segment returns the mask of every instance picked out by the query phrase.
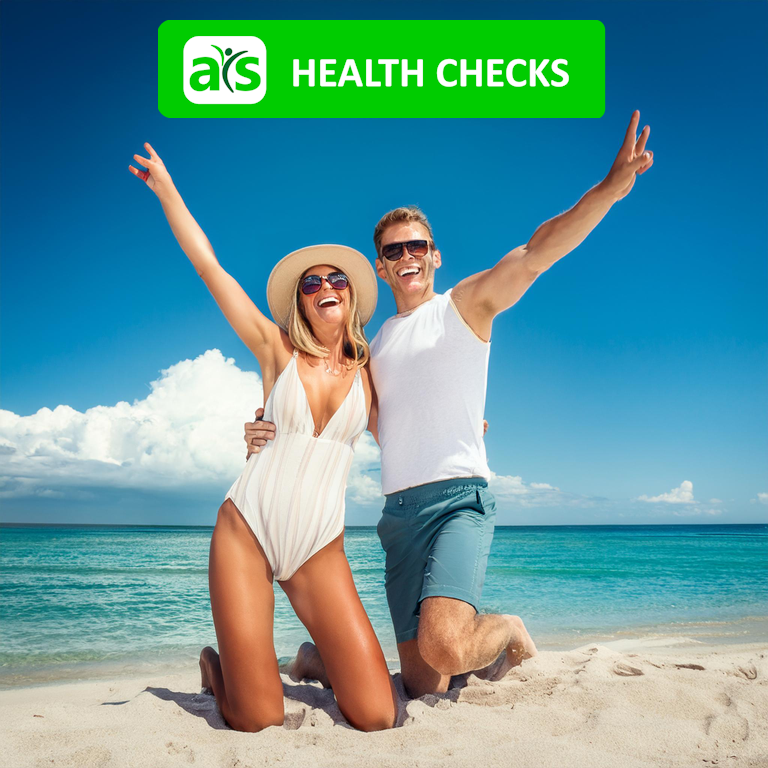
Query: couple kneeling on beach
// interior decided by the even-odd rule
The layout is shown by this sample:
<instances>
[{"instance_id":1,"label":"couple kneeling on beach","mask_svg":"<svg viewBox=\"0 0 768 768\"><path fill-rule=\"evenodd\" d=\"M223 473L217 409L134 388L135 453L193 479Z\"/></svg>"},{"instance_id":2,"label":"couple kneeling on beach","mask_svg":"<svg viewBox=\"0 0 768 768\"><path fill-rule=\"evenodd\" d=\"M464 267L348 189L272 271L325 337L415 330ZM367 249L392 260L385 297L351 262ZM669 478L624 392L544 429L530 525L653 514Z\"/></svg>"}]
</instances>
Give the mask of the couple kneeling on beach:
<instances>
[{"instance_id":1,"label":"couple kneeling on beach","mask_svg":"<svg viewBox=\"0 0 768 768\"><path fill-rule=\"evenodd\" d=\"M387 320L369 345L362 329L374 313L378 288L372 265L359 251L340 245L319 245L298 249L277 263L266 286L271 322L219 263L208 240L190 214L157 153L146 143L150 158L133 155L148 171L128 167L157 194L176 238L235 331L259 361L266 400L262 419L245 427L249 459L221 505L211 541L209 567L210 600L220 653L207 646L200 657L203 688L211 688L225 721L236 730L255 731L284 722L283 689L273 642L274 580L279 582L315 644L304 643L290 671L294 677L317 679L332 688L342 714L353 727L370 732L395 726L399 700L381 648L357 593L344 549L344 492L356 442L367 427L381 447L381 482L386 501L377 529L386 555L385 589L397 640L403 686L411 697L447 691L452 676L472 672L493 681L537 651L519 616L477 613L494 529L495 503L489 489L483 424L492 319L516 303L540 274L578 245L653 161L643 153L648 128L636 139L639 112L634 113L617 160L605 180L589 191L573 209L540 226L527 245L515 248L491 269L474 274L441 295L434 292L434 272L442 263L427 217L416 207L398 208L384 215L374 230L376 273L392 288L398 313Z\"/></svg>"}]
</instances>

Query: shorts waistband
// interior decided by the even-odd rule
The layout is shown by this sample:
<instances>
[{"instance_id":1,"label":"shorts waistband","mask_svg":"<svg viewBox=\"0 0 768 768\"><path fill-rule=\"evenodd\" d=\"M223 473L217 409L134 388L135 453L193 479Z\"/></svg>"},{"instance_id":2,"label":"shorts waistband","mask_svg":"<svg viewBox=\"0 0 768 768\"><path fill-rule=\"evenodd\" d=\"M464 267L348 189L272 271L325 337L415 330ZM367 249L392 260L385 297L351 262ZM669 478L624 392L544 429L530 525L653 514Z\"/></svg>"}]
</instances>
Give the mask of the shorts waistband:
<instances>
[{"instance_id":1,"label":"shorts waistband","mask_svg":"<svg viewBox=\"0 0 768 768\"><path fill-rule=\"evenodd\" d=\"M455 478L424 484L399 491L385 496L385 506L422 506L428 501L456 495L466 491L476 490L478 488L487 488L488 482L482 477L464 477L462 478Z\"/></svg>"}]
</instances>

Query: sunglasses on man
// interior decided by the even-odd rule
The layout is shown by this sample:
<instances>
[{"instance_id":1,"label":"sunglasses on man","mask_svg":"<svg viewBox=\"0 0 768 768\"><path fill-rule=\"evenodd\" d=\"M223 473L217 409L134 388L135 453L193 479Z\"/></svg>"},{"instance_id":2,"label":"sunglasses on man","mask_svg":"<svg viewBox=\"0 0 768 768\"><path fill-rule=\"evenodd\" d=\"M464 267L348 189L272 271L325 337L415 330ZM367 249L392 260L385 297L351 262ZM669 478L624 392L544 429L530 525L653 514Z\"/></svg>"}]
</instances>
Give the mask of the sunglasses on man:
<instances>
[{"instance_id":1,"label":"sunglasses on man","mask_svg":"<svg viewBox=\"0 0 768 768\"><path fill-rule=\"evenodd\" d=\"M323 280L325 280L333 289L341 291L347 288L349 283L348 277L344 274L340 272L331 273L326 276L312 275L308 275L303 278L300 285L302 293L306 295L310 295L316 293L321 289Z\"/></svg>"},{"instance_id":2,"label":"sunglasses on man","mask_svg":"<svg viewBox=\"0 0 768 768\"><path fill-rule=\"evenodd\" d=\"M381 251L382 257L392 261L400 260L404 246L408 253L413 256L425 256L428 252L430 243L426 240L411 240L403 242L392 243L382 246Z\"/></svg>"}]
</instances>

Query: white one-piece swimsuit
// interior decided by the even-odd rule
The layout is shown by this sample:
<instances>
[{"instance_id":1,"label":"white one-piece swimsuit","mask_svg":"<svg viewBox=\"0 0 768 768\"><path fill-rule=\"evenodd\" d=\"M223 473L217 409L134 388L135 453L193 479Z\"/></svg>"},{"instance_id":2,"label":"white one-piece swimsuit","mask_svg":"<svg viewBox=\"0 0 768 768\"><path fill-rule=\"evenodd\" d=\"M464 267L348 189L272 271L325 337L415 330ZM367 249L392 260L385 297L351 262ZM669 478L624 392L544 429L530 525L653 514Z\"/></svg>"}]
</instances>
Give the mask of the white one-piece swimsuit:
<instances>
[{"instance_id":1,"label":"white one-piece swimsuit","mask_svg":"<svg viewBox=\"0 0 768 768\"><path fill-rule=\"evenodd\" d=\"M318 437L313 437L315 426L308 399L297 369L297 350L277 380L265 404L263 419L275 423L277 435L248 460L244 469L227 494L250 526L266 555L276 580L287 580L314 554L340 534L344 525L346 483L355 445L367 425L367 412L361 374L358 370L346 398Z\"/></svg>"}]
</instances>

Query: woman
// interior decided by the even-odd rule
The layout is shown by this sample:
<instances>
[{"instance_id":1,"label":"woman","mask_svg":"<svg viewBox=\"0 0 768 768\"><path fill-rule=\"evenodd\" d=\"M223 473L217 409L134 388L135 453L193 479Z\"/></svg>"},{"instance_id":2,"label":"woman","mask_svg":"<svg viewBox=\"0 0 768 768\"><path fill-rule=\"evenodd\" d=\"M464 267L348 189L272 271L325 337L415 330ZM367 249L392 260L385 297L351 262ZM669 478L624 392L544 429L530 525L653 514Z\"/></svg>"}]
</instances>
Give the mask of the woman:
<instances>
[{"instance_id":1,"label":"woman","mask_svg":"<svg viewBox=\"0 0 768 768\"><path fill-rule=\"evenodd\" d=\"M345 246L311 246L289 254L276 265L267 284L268 301L275 323L263 316L236 281L219 264L210 243L186 207L161 159L147 142L148 159L134 154L134 159L149 170L128 169L155 191L178 241L239 337L258 358L264 387L265 417L279 426L279 436L250 460L221 505L211 541L209 568L210 599L220 654L207 647L200 655L202 685L212 689L224 718L235 730L254 731L284 723L283 692L273 641L274 580L278 581L313 639L342 713L353 726L369 732L394 726L398 702L382 650L358 596L343 548L344 491L354 445L368 423L375 425L368 345L362 330L376 306L376 277L365 256Z\"/></svg>"}]
</instances>

